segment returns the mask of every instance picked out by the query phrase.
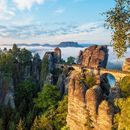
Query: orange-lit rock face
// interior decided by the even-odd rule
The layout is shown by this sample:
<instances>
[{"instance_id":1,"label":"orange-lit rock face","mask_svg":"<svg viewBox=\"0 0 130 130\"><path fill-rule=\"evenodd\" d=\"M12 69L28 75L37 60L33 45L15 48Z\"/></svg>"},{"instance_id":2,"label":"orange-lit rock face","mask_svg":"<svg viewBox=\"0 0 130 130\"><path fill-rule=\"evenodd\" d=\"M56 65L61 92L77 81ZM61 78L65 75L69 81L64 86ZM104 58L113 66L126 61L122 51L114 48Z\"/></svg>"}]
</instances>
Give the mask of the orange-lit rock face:
<instances>
[{"instance_id":1,"label":"orange-lit rock face","mask_svg":"<svg viewBox=\"0 0 130 130\"><path fill-rule=\"evenodd\" d=\"M126 58L124 62L122 67L122 71L125 71L130 72L130 58Z\"/></svg>"},{"instance_id":2,"label":"orange-lit rock face","mask_svg":"<svg viewBox=\"0 0 130 130\"><path fill-rule=\"evenodd\" d=\"M81 76L79 72L73 71L70 77L68 92L68 111L67 120L67 124L70 128L70 130L89 130L93 129L94 130L111 130L112 124L112 118L113 114L112 109L106 100L104 100L103 96L103 92L100 86L95 86L91 88L88 89L88 87L83 85L80 81Z\"/></svg>"},{"instance_id":3,"label":"orange-lit rock face","mask_svg":"<svg viewBox=\"0 0 130 130\"><path fill-rule=\"evenodd\" d=\"M82 50L79 54L78 61L78 63L88 67L91 67L96 68L101 67L105 68L107 64L108 56L108 51L107 46L100 46L94 45L96 46L92 46L88 48L86 48L82 53Z\"/></svg>"}]
</instances>

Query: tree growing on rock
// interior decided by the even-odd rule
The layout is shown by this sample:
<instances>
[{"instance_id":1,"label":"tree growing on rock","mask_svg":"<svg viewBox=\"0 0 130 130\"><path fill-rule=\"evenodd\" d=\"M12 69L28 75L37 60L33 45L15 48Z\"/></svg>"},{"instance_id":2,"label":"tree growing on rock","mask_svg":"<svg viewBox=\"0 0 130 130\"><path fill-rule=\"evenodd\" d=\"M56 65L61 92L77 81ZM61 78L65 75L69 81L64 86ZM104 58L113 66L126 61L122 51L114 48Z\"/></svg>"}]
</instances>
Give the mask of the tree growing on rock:
<instances>
[{"instance_id":1,"label":"tree growing on rock","mask_svg":"<svg viewBox=\"0 0 130 130\"><path fill-rule=\"evenodd\" d=\"M75 64L75 58L71 56L67 58L67 64Z\"/></svg>"}]
</instances>

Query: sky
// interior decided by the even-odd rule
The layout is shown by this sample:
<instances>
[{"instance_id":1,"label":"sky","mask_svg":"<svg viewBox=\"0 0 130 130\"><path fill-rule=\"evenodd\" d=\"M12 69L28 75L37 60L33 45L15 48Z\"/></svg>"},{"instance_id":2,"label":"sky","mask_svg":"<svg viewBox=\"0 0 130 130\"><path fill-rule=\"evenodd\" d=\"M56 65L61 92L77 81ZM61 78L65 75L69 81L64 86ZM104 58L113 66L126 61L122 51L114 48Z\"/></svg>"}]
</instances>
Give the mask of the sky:
<instances>
[{"instance_id":1,"label":"sky","mask_svg":"<svg viewBox=\"0 0 130 130\"><path fill-rule=\"evenodd\" d=\"M109 44L111 41L111 31L106 29L104 26L105 16L102 15L102 13L108 10L113 7L114 7L114 0L0 0L0 45L4 44L23 43L46 43L55 44L59 43L63 41L73 41L81 43L105 44Z\"/></svg>"}]
</instances>

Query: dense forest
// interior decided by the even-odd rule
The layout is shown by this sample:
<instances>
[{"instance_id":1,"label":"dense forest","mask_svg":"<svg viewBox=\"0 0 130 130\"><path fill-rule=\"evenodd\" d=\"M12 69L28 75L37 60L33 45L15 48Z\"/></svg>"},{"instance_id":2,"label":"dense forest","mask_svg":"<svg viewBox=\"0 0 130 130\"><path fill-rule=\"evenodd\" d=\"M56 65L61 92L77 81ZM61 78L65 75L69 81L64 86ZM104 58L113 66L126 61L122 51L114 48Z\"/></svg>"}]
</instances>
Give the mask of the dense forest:
<instances>
[{"instance_id":1,"label":"dense forest","mask_svg":"<svg viewBox=\"0 0 130 130\"><path fill-rule=\"evenodd\" d=\"M58 77L62 72L62 70L55 69L53 70L49 70L49 68L48 61L46 56L45 55L41 61L39 54L32 55L32 53L24 48L22 49L18 48L16 44L14 44L12 49L7 50L6 47L4 50L0 50L0 86L2 86L0 94L1 99L0 116L0 130L36 130L50 130L54 129L59 130L63 127L63 129L66 128L67 105L67 95L61 96L60 90L56 86L58 81ZM45 83L46 77L47 76L49 72L47 71L52 71L55 80L52 84L48 82ZM4 100L4 96L3 92L5 88L5 92L9 93L11 97L7 96L6 96ZM68 58L68 62L74 62L74 58L69 57L71 58ZM60 61L65 63L65 61Z\"/></svg>"}]
</instances>

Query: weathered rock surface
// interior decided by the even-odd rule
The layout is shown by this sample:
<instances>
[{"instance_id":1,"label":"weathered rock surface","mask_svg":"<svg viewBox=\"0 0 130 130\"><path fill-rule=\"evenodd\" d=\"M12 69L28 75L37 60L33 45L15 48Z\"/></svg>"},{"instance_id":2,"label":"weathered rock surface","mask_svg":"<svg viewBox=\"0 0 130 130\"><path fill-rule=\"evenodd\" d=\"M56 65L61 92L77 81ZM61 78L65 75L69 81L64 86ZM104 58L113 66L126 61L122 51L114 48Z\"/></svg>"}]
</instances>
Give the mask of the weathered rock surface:
<instances>
[{"instance_id":1,"label":"weathered rock surface","mask_svg":"<svg viewBox=\"0 0 130 130\"><path fill-rule=\"evenodd\" d=\"M59 63L61 60L61 49L57 47L57 48L54 49L55 55L56 63Z\"/></svg>"},{"instance_id":2,"label":"weathered rock surface","mask_svg":"<svg viewBox=\"0 0 130 130\"><path fill-rule=\"evenodd\" d=\"M97 125L95 127L96 130L112 130L112 123L113 119L111 118L113 118L113 114L114 112L112 106L110 105L109 104L105 99L104 102L103 100L99 106L98 111L97 121Z\"/></svg>"},{"instance_id":3,"label":"weathered rock surface","mask_svg":"<svg viewBox=\"0 0 130 130\"><path fill-rule=\"evenodd\" d=\"M61 60L61 52L60 48L55 48L54 51L50 52L46 52L43 58L42 67L43 70L44 68L44 71L40 73L43 73L44 76L41 77L42 82L42 86L44 83L49 83L54 84L54 76L53 78L54 75L53 74L55 70L55 64L59 63Z\"/></svg>"},{"instance_id":4,"label":"weathered rock surface","mask_svg":"<svg viewBox=\"0 0 130 130\"><path fill-rule=\"evenodd\" d=\"M0 74L0 104L3 104L12 108L15 108L14 95L14 88L13 81L11 77L7 77L6 79L6 76L2 74Z\"/></svg>"},{"instance_id":5,"label":"weathered rock surface","mask_svg":"<svg viewBox=\"0 0 130 130\"><path fill-rule=\"evenodd\" d=\"M57 83L57 88L58 88L60 92L60 93L61 98L64 94L65 92L66 94L65 82L66 84L66 76L63 72L61 75L60 73Z\"/></svg>"},{"instance_id":6,"label":"weathered rock surface","mask_svg":"<svg viewBox=\"0 0 130 130\"><path fill-rule=\"evenodd\" d=\"M130 72L130 58L126 58L124 62L122 67L122 71L126 71Z\"/></svg>"},{"instance_id":7,"label":"weathered rock surface","mask_svg":"<svg viewBox=\"0 0 130 130\"><path fill-rule=\"evenodd\" d=\"M108 101L106 100L104 96L104 92L101 87L97 85L91 88L86 87L85 85L81 84L81 73L77 72L78 71L73 71L70 77L70 79L68 89L68 111L67 120L67 124L70 128L70 130L111 130L112 128L113 109L112 106L110 106Z\"/></svg>"},{"instance_id":8,"label":"weathered rock surface","mask_svg":"<svg viewBox=\"0 0 130 130\"><path fill-rule=\"evenodd\" d=\"M32 64L32 75L35 86L36 84L37 89L41 88L40 87L40 79L41 65L41 60L38 54L37 53L34 57Z\"/></svg>"},{"instance_id":9,"label":"weathered rock surface","mask_svg":"<svg viewBox=\"0 0 130 130\"><path fill-rule=\"evenodd\" d=\"M100 76L100 85L102 89L106 95L109 95L110 89L111 87L107 78L107 74L104 74Z\"/></svg>"},{"instance_id":10,"label":"weathered rock surface","mask_svg":"<svg viewBox=\"0 0 130 130\"><path fill-rule=\"evenodd\" d=\"M68 95L68 111L67 120L67 124L70 128L70 130L84 130L88 128L85 126L86 122L86 111L85 96L86 88L82 88L84 87L80 84L80 79L79 81L80 76L79 73L73 72L71 76L71 78L69 82Z\"/></svg>"},{"instance_id":11,"label":"weathered rock surface","mask_svg":"<svg viewBox=\"0 0 130 130\"><path fill-rule=\"evenodd\" d=\"M101 67L105 68L107 64L108 56L108 51L107 46L101 46L96 45L92 46L88 48L87 47L84 51L80 51L78 58L78 64L84 65L84 66L96 68Z\"/></svg>"}]
</instances>

